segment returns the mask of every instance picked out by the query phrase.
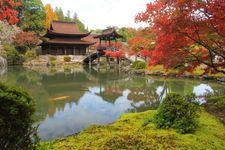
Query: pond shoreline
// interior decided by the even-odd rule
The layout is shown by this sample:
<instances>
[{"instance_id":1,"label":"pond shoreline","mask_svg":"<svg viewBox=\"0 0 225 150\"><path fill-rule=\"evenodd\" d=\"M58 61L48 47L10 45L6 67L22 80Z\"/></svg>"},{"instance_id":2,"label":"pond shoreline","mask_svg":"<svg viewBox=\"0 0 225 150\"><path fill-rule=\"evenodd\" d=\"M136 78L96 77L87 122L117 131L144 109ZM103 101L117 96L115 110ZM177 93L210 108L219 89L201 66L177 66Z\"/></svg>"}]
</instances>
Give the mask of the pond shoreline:
<instances>
[{"instance_id":1,"label":"pond shoreline","mask_svg":"<svg viewBox=\"0 0 225 150\"><path fill-rule=\"evenodd\" d=\"M166 78L170 77L174 78L189 79L197 79L209 81L213 81L223 84L225 84L225 76L223 77L216 77L205 75L194 75L186 73L187 74L180 74L180 75L173 73L163 73L159 71L157 72L152 73L150 70L144 69L138 69L140 70L129 68L131 67L126 67L121 69L127 74L132 75L145 76L151 76L166 77Z\"/></svg>"}]
</instances>

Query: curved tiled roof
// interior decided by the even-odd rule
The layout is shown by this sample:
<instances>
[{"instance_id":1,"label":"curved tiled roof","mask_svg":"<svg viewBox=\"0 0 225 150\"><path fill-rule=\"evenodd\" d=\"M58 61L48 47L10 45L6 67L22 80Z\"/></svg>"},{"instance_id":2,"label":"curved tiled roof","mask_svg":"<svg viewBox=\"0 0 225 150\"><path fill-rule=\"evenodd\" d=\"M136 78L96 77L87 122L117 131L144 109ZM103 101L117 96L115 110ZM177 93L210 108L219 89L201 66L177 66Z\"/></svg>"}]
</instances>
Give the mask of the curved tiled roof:
<instances>
[{"instance_id":1,"label":"curved tiled roof","mask_svg":"<svg viewBox=\"0 0 225 150\"><path fill-rule=\"evenodd\" d=\"M91 32L84 33L79 31L79 30L77 27L75 22L59 21L52 21L50 29L50 30L46 31L48 32L43 36L48 38L49 39L41 44L41 45L50 44L57 44L76 45L91 45L96 43L95 41L90 38L89 37Z\"/></svg>"},{"instance_id":2,"label":"curved tiled roof","mask_svg":"<svg viewBox=\"0 0 225 150\"><path fill-rule=\"evenodd\" d=\"M109 28L101 31L103 32L99 35L97 35L93 38L105 38L109 37L120 38L123 36L119 34L118 34L114 28Z\"/></svg>"},{"instance_id":3,"label":"curved tiled roof","mask_svg":"<svg viewBox=\"0 0 225 150\"><path fill-rule=\"evenodd\" d=\"M51 30L56 33L72 34L82 34L82 32L80 32L75 22L59 21L54 21L56 20L52 21L50 29Z\"/></svg>"},{"instance_id":4,"label":"curved tiled roof","mask_svg":"<svg viewBox=\"0 0 225 150\"><path fill-rule=\"evenodd\" d=\"M80 39L69 39L63 38L65 39L61 38L57 38L49 40L45 43L59 44L63 44L76 45L92 45L96 43L93 41L88 41Z\"/></svg>"}]
</instances>

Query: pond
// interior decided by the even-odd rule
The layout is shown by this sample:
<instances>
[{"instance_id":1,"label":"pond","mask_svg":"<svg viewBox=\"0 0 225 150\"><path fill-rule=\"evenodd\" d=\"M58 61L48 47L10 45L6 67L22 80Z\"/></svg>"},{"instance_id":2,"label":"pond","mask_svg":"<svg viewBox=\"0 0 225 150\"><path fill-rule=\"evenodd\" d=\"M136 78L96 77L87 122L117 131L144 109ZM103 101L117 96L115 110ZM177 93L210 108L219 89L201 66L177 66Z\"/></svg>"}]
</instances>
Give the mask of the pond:
<instances>
[{"instance_id":1,"label":"pond","mask_svg":"<svg viewBox=\"0 0 225 150\"><path fill-rule=\"evenodd\" d=\"M175 92L183 95L193 92L198 95L202 95L208 92L215 92L221 94L225 93L225 86L212 82L183 79L170 79L151 77L145 77L130 76L117 69L108 69L104 68L98 69L81 68L56 70L55 68L36 69L37 71L20 67L9 67L6 71L0 74L0 81L11 85L15 85L23 88L33 96L36 102L36 111L35 116L37 124L40 124L38 129L40 137L44 140L51 140L56 138L70 135L79 132L93 124L108 124L113 122L122 114L128 112L139 112L151 109L157 109L163 97L169 92Z\"/></svg>"}]
</instances>

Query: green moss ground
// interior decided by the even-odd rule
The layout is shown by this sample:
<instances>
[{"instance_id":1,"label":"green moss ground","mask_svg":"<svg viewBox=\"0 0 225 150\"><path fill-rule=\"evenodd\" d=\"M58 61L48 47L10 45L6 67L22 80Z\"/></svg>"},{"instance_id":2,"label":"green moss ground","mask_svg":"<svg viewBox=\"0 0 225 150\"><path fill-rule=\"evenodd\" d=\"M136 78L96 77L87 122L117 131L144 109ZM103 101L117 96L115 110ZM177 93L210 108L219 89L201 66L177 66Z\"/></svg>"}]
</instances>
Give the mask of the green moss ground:
<instances>
[{"instance_id":1,"label":"green moss ground","mask_svg":"<svg viewBox=\"0 0 225 150\"><path fill-rule=\"evenodd\" d=\"M217 117L218 118L225 124L225 97L224 95L222 96L211 96L206 98L207 102L207 103L204 104L205 109L210 113Z\"/></svg>"},{"instance_id":2,"label":"green moss ground","mask_svg":"<svg viewBox=\"0 0 225 150\"><path fill-rule=\"evenodd\" d=\"M109 125L101 126L92 126L87 129L79 134L65 138L58 139L50 142L41 143L37 149L40 150L46 150L51 149L58 150L85 149L89 150L114 149L152 149L150 150L159 149L180 149L178 150L187 149L207 149L211 150L216 149L222 150L225 149L225 126L221 123L213 116L202 110L200 116L199 123L200 121L200 126L197 131L193 134L179 134L171 129L163 130L165 129L156 129L155 125L150 121L156 111L148 111L141 113L130 113L122 115L120 119L113 124Z\"/></svg>"}]
</instances>

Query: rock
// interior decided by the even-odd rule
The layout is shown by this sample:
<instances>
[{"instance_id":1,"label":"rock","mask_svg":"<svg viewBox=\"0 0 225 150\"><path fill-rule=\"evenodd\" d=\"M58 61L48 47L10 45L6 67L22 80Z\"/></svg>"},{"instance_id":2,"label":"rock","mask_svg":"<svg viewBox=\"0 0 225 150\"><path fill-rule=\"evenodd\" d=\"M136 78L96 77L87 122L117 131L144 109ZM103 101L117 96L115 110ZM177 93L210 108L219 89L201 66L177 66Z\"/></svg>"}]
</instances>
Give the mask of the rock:
<instances>
[{"instance_id":1,"label":"rock","mask_svg":"<svg viewBox=\"0 0 225 150\"><path fill-rule=\"evenodd\" d=\"M217 81L221 82L225 82L225 77L221 78L217 78Z\"/></svg>"},{"instance_id":2,"label":"rock","mask_svg":"<svg viewBox=\"0 0 225 150\"><path fill-rule=\"evenodd\" d=\"M145 75L145 70L133 70L134 74L139 75L145 76L143 75Z\"/></svg>"},{"instance_id":3,"label":"rock","mask_svg":"<svg viewBox=\"0 0 225 150\"><path fill-rule=\"evenodd\" d=\"M209 80L214 80L214 78L210 76L206 75L204 75L203 74L202 79Z\"/></svg>"}]
</instances>

